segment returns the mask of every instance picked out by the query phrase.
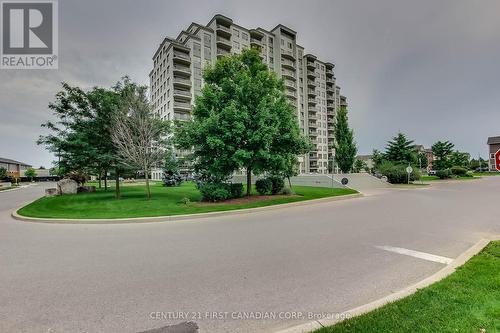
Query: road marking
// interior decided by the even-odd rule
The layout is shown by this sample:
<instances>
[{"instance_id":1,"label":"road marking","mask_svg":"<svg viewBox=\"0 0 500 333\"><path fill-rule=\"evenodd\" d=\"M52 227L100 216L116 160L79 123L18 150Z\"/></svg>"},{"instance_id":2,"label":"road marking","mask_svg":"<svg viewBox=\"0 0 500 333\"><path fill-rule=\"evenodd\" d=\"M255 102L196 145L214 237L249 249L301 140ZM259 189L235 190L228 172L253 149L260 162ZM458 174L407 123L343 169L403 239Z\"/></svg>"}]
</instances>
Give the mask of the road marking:
<instances>
[{"instance_id":1,"label":"road marking","mask_svg":"<svg viewBox=\"0 0 500 333\"><path fill-rule=\"evenodd\" d=\"M375 246L378 248L384 250L414 257L426 260L440 263L445 264L450 264L453 260L453 259L428 253L416 251L408 249L398 247L386 246Z\"/></svg>"}]
</instances>

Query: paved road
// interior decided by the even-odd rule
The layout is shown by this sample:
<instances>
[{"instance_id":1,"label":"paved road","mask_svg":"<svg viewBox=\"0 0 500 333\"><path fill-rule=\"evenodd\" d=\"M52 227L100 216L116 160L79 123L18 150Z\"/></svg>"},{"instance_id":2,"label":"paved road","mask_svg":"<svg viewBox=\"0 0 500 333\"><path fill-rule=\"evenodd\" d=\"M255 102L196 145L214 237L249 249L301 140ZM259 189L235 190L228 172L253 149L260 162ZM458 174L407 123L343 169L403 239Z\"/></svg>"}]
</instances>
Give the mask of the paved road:
<instances>
[{"instance_id":1,"label":"paved road","mask_svg":"<svg viewBox=\"0 0 500 333\"><path fill-rule=\"evenodd\" d=\"M454 258L486 234L500 234L500 222L497 214L500 176L480 180L436 185L426 189L402 190L376 190L363 198L241 215L182 222L110 225L70 225L27 223L12 220L9 215L12 208L41 194L44 189L40 186L0 194L0 332L139 332L183 322L183 318L164 319L173 312L177 315L182 311L200 313L203 318L206 312L229 312L231 317L237 312L273 311L277 315L289 315L289 311L340 312L368 302L418 281L442 268L442 264L384 250L376 246L399 247ZM202 332L268 332L301 323L306 320L273 320L195 319Z\"/></svg>"}]
</instances>

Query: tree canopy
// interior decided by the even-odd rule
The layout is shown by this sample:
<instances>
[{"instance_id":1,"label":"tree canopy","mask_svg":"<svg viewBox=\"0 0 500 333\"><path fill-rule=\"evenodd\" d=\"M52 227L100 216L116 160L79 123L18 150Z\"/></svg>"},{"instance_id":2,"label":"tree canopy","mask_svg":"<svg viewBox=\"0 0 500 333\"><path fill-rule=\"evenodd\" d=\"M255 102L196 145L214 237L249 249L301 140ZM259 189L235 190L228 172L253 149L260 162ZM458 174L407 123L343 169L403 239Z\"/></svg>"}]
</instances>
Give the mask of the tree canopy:
<instances>
[{"instance_id":1,"label":"tree canopy","mask_svg":"<svg viewBox=\"0 0 500 333\"><path fill-rule=\"evenodd\" d=\"M354 134L353 130L349 128L348 121L347 108L341 107L338 111L336 116L336 120L334 128L335 138L335 159L339 168L343 172L348 172L352 169L357 151L356 145L354 141Z\"/></svg>"},{"instance_id":2,"label":"tree canopy","mask_svg":"<svg viewBox=\"0 0 500 333\"><path fill-rule=\"evenodd\" d=\"M218 60L214 66L206 69L203 76L205 84L200 95L196 99L192 114L193 120L180 126L176 135L178 145L185 149L193 149L193 165L196 172L208 176L214 181L225 181L236 170L245 169L247 174L247 195L251 190L251 174L260 174L266 172L285 175L292 174L297 161L297 155L306 153L310 147L309 143L300 133L296 116L292 107L285 96L283 82L276 77L261 60L259 52L255 50L245 50L241 54L225 56Z\"/></svg>"}]
</instances>

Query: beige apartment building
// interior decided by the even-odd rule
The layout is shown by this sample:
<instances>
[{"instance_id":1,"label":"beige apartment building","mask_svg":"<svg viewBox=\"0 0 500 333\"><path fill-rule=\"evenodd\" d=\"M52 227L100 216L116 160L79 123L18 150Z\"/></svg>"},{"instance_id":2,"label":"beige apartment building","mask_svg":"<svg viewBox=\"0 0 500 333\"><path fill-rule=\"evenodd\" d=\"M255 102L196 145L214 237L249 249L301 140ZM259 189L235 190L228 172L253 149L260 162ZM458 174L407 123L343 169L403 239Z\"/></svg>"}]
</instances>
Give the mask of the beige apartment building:
<instances>
[{"instance_id":1,"label":"beige apartment building","mask_svg":"<svg viewBox=\"0 0 500 333\"><path fill-rule=\"evenodd\" d=\"M175 38L164 38L153 57L153 68L150 73L151 102L157 115L165 120L190 120L194 96L199 95L203 84L202 71L207 64L213 64L219 57L233 53L239 53L246 48L254 47L260 50L264 62L283 79L289 101L295 107L297 118L302 132L311 139L314 145L313 151L300 159L300 173L328 173L328 162L335 154L333 146L333 126L337 109L342 105L348 106L346 97L340 95L340 87L336 85L335 66L332 62L323 61L305 51L297 42L297 32L281 24L270 30L260 28L246 28L237 24L230 18L216 14L207 25L192 23ZM179 151L180 155L187 153Z\"/></svg>"}]
</instances>

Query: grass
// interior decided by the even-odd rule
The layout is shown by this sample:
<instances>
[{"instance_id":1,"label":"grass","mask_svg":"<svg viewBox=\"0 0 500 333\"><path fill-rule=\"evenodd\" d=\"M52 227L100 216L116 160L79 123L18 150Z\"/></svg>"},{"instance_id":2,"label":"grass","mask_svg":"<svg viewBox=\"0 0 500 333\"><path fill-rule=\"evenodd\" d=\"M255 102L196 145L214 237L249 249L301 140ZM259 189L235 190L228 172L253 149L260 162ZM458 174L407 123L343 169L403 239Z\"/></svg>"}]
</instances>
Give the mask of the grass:
<instances>
[{"instance_id":1,"label":"grass","mask_svg":"<svg viewBox=\"0 0 500 333\"><path fill-rule=\"evenodd\" d=\"M468 180L472 180L477 179L482 177L475 175L472 177L457 177L445 179L440 179L440 178L436 176L426 175L422 175L420 179L422 181L432 181L451 180L459 180L463 181Z\"/></svg>"},{"instance_id":2,"label":"grass","mask_svg":"<svg viewBox=\"0 0 500 333\"><path fill-rule=\"evenodd\" d=\"M454 273L446 278L403 299L387 305L364 315L346 320L338 324L315 331L317 333L380 332L408 333L419 332L423 333L450 332L468 332L472 333L487 332L500 332L500 241L492 242L480 253L472 258Z\"/></svg>"},{"instance_id":3,"label":"grass","mask_svg":"<svg viewBox=\"0 0 500 333\"><path fill-rule=\"evenodd\" d=\"M78 218L82 219L97 218L119 218L163 216L221 211L268 206L293 202L358 193L354 190L343 188L326 188L302 186L294 186L295 196L280 196L272 199L235 203L200 203L201 196L193 183L184 183L179 187L164 187L160 184L151 185L152 197L149 201L145 198L145 186L122 186L122 199L115 199L113 189L106 191L102 190L92 193L54 197L44 197L20 209L18 213L24 216L46 218ZM181 202L184 198L188 198L191 203L185 204Z\"/></svg>"},{"instance_id":4,"label":"grass","mask_svg":"<svg viewBox=\"0 0 500 333\"><path fill-rule=\"evenodd\" d=\"M500 176L500 172L474 172L474 174L473 175L478 177L487 176Z\"/></svg>"}]
</instances>

